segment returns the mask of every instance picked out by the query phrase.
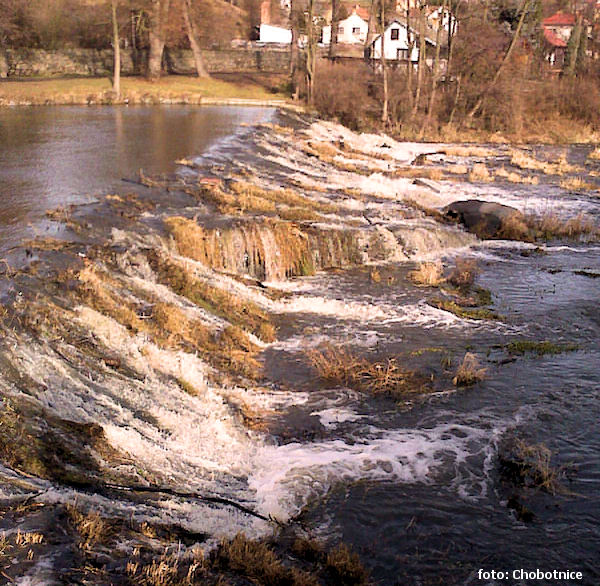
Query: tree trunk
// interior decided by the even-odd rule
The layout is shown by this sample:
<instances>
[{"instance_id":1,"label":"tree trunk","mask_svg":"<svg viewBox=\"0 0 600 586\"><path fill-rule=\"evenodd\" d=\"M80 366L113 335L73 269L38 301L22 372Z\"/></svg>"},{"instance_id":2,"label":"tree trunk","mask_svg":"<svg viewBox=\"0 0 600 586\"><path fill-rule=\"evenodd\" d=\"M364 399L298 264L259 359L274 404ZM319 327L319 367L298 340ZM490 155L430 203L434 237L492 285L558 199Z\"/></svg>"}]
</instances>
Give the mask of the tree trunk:
<instances>
[{"instance_id":1,"label":"tree trunk","mask_svg":"<svg viewBox=\"0 0 600 586\"><path fill-rule=\"evenodd\" d=\"M414 37L411 30L410 5L410 0L407 0L406 16L407 30L407 41L408 53L407 68L406 91L409 105L412 111L413 99L414 99L412 87L413 76L412 55L414 47Z\"/></svg>"},{"instance_id":2,"label":"tree trunk","mask_svg":"<svg viewBox=\"0 0 600 586\"><path fill-rule=\"evenodd\" d=\"M117 17L117 0L111 0L113 37L113 54L114 58L113 77L113 91L115 94L117 100L120 100L121 91L120 88L120 79L121 61L120 50L119 31Z\"/></svg>"},{"instance_id":3,"label":"tree trunk","mask_svg":"<svg viewBox=\"0 0 600 586\"><path fill-rule=\"evenodd\" d=\"M199 78L209 78L210 76L206 68L200 47L198 39L197 27L193 19L193 13L192 0L182 0L182 9L188 38L193 55L195 63L197 74Z\"/></svg>"},{"instance_id":4,"label":"tree trunk","mask_svg":"<svg viewBox=\"0 0 600 586\"><path fill-rule=\"evenodd\" d=\"M371 0L371 7L369 16L368 27L367 35L365 43L365 59L369 54L370 48L374 38L377 27L376 8L377 10L377 0Z\"/></svg>"},{"instance_id":5,"label":"tree trunk","mask_svg":"<svg viewBox=\"0 0 600 586\"><path fill-rule=\"evenodd\" d=\"M339 0L331 0L332 13L331 24L331 35L329 48L328 55L330 59L333 59L335 56L337 45L337 38L339 22Z\"/></svg>"},{"instance_id":6,"label":"tree trunk","mask_svg":"<svg viewBox=\"0 0 600 586\"><path fill-rule=\"evenodd\" d=\"M165 43L165 29L169 11L170 4L170 0L152 0L152 11L149 30L149 51L147 76L149 80L156 80L160 78L162 67L162 59Z\"/></svg>"},{"instance_id":7,"label":"tree trunk","mask_svg":"<svg viewBox=\"0 0 600 586\"><path fill-rule=\"evenodd\" d=\"M313 104L313 94L314 78L316 62L316 40L314 28L314 0L308 0L307 36L307 54L306 71L307 93L307 100L309 104Z\"/></svg>"},{"instance_id":8,"label":"tree trunk","mask_svg":"<svg viewBox=\"0 0 600 586\"><path fill-rule=\"evenodd\" d=\"M582 31L582 19L580 15L572 31L567 45L565 66L563 71L564 75L571 77L575 75L576 71L577 58L581 41Z\"/></svg>"},{"instance_id":9,"label":"tree trunk","mask_svg":"<svg viewBox=\"0 0 600 586\"><path fill-rule=\"evenodd\" d=\"M388 121L388 105L389 101L388 88L388 79L387 64L385 54L385 0L380 0L380 21L381 43L381 60L383 80L383 87L384 97L382 109L382 115L381 119L384 125L387 125Z\"/></svg>"},{"instance_id":10,"label":"tree trunk","mask_svg":"<svg viewBox=\"0 0 600 586\"><path fill-rule=\"evenodd\" d=\"M484 91L479 99L467 116L471 119L481 108L489 92L493 89L510 58L520 36L520 34L528 8L532 0L523 0L520 12L521 12L517 27L510 44L499 67L498 68L491 82Z\"/></svg>"},{"instance_id":11,"label":"tree trunk","mask_svg":"<svg viewBox=\"0 0 600 586\"><path fill-rule=\"evenodd\" d=\"M414 118L417 113L420 104L420 100L423 76L425 66L426 56L425 22L425 6L421 4L419 11L419 56L418 61L417 82L415 98L412 110L412 117Z\"/></svg>"},{"instance_id":12,"label":"tree trunk","mask_svg":"<svg viewBox=\"0 0 600 586\"><path fill-rule=\"evenodd\" d=\"M300 54L298 44L299 35L298 24L298 13L297 4L298 0L291 0L290 13L291 39L290 68L290 77L293 99L297 100L299 97L299 82L298 84Z\"/></svg>"},{"instance_id":13,"label":"tree trunk","mask_svg":"<svg viewBox=\"0 0 600 586\"><path fill-rule=\"evenodd\" d=\"M427 116L422 128L422 133L425 128L431 121L432 114L435 104L438 83L440 76L440 53L441 49L440 45L441 41L441 33L443 26L443 17L446 6L446 0L443 0L441 7L441 17L438 23L438 27L436 33L436 46L434 59L431 85L431 89L427 111ZM449 20L449 27L451 27L451 23Z\"/></svg>"}]
</instances>

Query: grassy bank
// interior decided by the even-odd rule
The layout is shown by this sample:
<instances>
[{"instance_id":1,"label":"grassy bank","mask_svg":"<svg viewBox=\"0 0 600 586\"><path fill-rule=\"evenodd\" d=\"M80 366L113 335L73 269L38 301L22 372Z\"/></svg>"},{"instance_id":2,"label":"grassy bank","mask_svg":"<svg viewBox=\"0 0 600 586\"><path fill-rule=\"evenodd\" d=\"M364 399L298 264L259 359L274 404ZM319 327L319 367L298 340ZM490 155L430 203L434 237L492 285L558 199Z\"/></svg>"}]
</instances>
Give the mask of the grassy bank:
<instances>
[{"instance_id":1,"label":"grassy bank","mask_svg":"<svg viewBox=\"0 0 600 586\"><path fill-rule=\"evenodd\" d=\"M136 104L169 104L234 103L247 101L266 105L287 103L286 96L272 88L261 85L252 80L242 78L232 81L213 78L202 80L195 77L181 76L167 76L156 82L150 82L142 78L132 77L122 79L121 103ZM117 103L108 78L77 78L75 79L49 79L30 81L7 81L0 84L0 106L21 105L32 105L105 104Z\"/></svg>"}]
</instances>

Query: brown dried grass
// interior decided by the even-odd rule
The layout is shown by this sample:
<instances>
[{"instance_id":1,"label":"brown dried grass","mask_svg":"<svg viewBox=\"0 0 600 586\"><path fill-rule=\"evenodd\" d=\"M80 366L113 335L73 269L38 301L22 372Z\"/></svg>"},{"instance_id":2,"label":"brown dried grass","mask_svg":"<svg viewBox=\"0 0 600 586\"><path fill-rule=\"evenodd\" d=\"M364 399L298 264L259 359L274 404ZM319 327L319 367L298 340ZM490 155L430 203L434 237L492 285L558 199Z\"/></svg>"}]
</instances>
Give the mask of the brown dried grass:
<instances>
[{"instance_id":1,"label":"brown dried grass","mask_svg":"<svg viewBox=\"0 0 600 586\"><path fill-rule=\"evenodd\" d=\"M564 155L558 158L556 162L542 161L531 156L520 150L512 150L510 154L511 158L510 162L512 165L522 169L534 170L542 172L546 174L561 175L581 171L577 166L569 164Z\"/></svg>"},{"instance_id":2,"label":"brown dried grass","mask_svg":"<svg viewBox=\"0 0 600 586\"><path fill-rule=\"evenodd\" d=\"M443 148L440 152L448 156L467 157L488 157L493 155L493 151L489 148L477 146L456 146L448 146Z\"/></svg>"},{"instance_id":3,"label":"brown dried grass","mask_svg":"<svg viewBox=\"0 0 600 586\"><path fill-rule=\"evenodd\" d=\"M473 165L468 177L471 182L494 182L494 176L490 174L488 169L485 164L481 163L477 163Z\"/></svg>"},{"instance_id":4,"label":"brown dried grass","mask_svg":"<svg viewBox=\"0 0 600 586\"><path fill-rule=\"evenodd\" d=\"M444 174L441 169L433 167L411 167L402 167L398 168L393 171L394 176L409 178L420 178L438 181L444 179Z\"/></svg>"},{"instance_id":5,"label":"brown dried grass","mask_svg":"<svg viewBox=\"0 0 600 586\"><path fill-rule=\"evenodd\" d=\"M262 371L262 365L254 358L260 349L251 342L247 335L240 327L233 325L226 327L222 332L214 332L199 320L191 319L182 308L169 303L148 301L146 305L152 307L152 314L143 318L138 313L138 308L110 283L112 278L89 267L80 273L80 279L83 278L80 294L84 302L97 311L114 319L119 323L136 333L146 333L160 348L177 349L197 352L212 365L224 371L251 379L258 379Z\"/></svg>"},{"instance_id":6,"label":"brown dried grass","mask_svg":"<svg viewBox=\"0 0 600 586\"><path fill-rule=\"evenodd\" d=\"M469 352L467 352L458 368L455 376L453 379L453 384L457 386L470 386L485 379L487 368L481 368L479 361L475 355Z\"/></svg>"},{"instance_id":7,"label":"brown dried grass","mask_svg":"<svg viewBox=\"0 0 600 586\"><path fill-rule=\"evenodd\" d=\"M593 190L598 188L596 185L585 181L582 177L568 177L560 181L560 187L566 190L575 192Z\"/></svg>"},{"instance_id":8,"label":"brown dried grass","mask_svg":"<svg viewBox=\"0 0 600 586\"><path fill-rule=\"evenodd\" d=\"M443 277L443 266L440 260L437 261L420 263L417 268L409 273L409 277L415 284L430 287L436 287L446 280Z\"/></svg>"},{"instance_id":9,"label":"brown dried grass","mask_svg":"<svg viewBox=\"0 0 600 586\"><path fill-rule=\"evenodd\" d=\"M536 176L524 175L520 175L515 172L509 172L503 166L495 171L495 176L506 180L512 183L524 184L537 185L539 184L539 178Z\"/></svg>"},{"instance_id":10,"label":"brown dried grass","mask_svg":"<svg viewBox=\"0 0 600 586\"><path fill-rule=\"evenodd\" d=\"M98 544L105 544L110 541L113 532L109 523L103 519L98 512L82 513L75 505L67 504L66 509L70 521L80 536L79 545L80 549L89 550L94 546Z\"/></svg>"},{"instance_id":11,"label":"brown dried grass","mask_svg":"<svg viewBox=\"0 0 600 586\"><path fill-rule=\"evenodd\" d=\"M426 387L423 380L414 372L401 369L398 365L396 359L389 358L381 362L372 362L356 355L345 349L326 344L318 349L312 349L307 354L309 361L321 379L327 383L346 386L359 391L377 395L386 395L396 398L403 398L408 395L426 392Z\"/></svg>"},{"instance_id":12,"label":"brown dried grass","mask_svg":"<svg viewBox=\"0 0 600 586\"><path fill-rule=\"evenodd\" d=\"M148 254L149 264L156 273L160 281L168 285L172 290L213 314L224 318L232 324L237 325L250 331L266 342L271 342L275 340L275 328L271 322L268 314L253 302L201 280L195 276L192 268L168 258L164 255L151 250Z\"/></svg>"},{"instance_id":13,"label":"brown dried grass","mask_svg":"<svg viewBox=\"0 0 600 586\"><path fill-rule=\"evenodd\" d=\"M600 146L596 146L588 155L588 159L596 161L600 160Z\"/></svg>"},{"instance_id":14,"label":"brown dried grass","mask_svg":"<svg viewBox=\"0 0 600 586\"><path fill-rule=\"evenodd\" d=\"M233 540L222 542L216 555L214 565L219 569L249 578L254 583L272 586L318 586L320 583L317 578L303 571L285 566L272 549L264 543L248 539L242 534L238 534Z\"/></svg>"},{"instance_id":15,"label":"brown dried grass","mask_svg":"<svg viewBox=\"0 0 600 586\"><path fill-rule=\"evenodd\" d=\"M472 287L479 272L476 261L474 259L463 257L458 257L455 261L455 265L447 279L449 283L460 289L469 289Z\"/></svg>"},{"instance_id":16,"label":"brown dried grass","mask_svg":"<svg viewBox=\"0 0 600 586\"><path fill-rule=\"evenodd\" d=\"M345 544L340 544L328 553L326 560L326 569L334 584L362 586L368 584L368 573L362 564L358 555L354 552Z\"/></svg>"},{"instance_id":17,"label":"brown dried grass","mask_svg":"<svg viewBox=\"0 0 600 586\"><path fill-rule=\"evenodd\" d=\"M283 279L290 276L313 274L314 268L307 236L291 223L274 220L247 222L220 229L206 229L198 225L195 221L180 217L169 217L165 222L174 239L180 254L198 261L214 269L239 274L248 274L260 280L271 279ZM264 246L266 239L274 244L274 248L268 249ZM242 245L246 248L247 258L239 252Z\"/></svg>"}]
</instances>

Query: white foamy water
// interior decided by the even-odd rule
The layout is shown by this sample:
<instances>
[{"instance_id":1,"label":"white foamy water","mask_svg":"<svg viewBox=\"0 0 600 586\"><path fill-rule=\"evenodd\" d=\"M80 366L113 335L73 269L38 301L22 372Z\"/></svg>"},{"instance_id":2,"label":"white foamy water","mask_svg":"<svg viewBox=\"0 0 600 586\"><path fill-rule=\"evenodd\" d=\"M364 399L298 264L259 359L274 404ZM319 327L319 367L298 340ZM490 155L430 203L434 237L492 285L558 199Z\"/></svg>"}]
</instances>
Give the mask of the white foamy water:
<instances>
[{"instance_id":1,"label":"white foamy water","mask_svg":"<svg viewBox=\"0 0 600 586\"><path fill-rule=\"evenodd\" d=\"M454 470L452 482L458 495L466 499L477 499L485 496L489 482L488 474L497 439L516 420L496 421L490 429L489 414L482 416L480 426L477 414L472 417L473 423L441 423L425 429L378 429L372 426L361 427L349 438L307 443L291 443L280 446L264 446L258 459L261 463L249 478L249 486L256 492L260 510L276 514L279 519L286 520L300 512L304 505L325 495L334 486L364 480L395 483L433 483L441 471ZM330 425L359 419L350 410L339 410L336 417L335 408L319 413Z\"/></svg>"}]
</instances>

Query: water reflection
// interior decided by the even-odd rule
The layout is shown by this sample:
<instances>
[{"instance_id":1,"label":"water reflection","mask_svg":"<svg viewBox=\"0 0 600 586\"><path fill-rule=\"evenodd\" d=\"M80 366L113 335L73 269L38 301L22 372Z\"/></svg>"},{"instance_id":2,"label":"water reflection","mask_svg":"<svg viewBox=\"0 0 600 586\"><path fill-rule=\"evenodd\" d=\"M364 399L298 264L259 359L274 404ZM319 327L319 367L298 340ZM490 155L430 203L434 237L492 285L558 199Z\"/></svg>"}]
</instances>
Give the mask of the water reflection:
<instances>
[{"instance_id":1,"label":"water reflection","mask_svg":"<svg viewBox=\"0 0 600 586\"><path fill-rule=\"evenodd\" d=\"M47 209L85 201L92 195L124 188L120 178L133 176L140 167L150 174L174 172L176 159L200 154L220 139L233 133L242 122L253 123L269 118L273 110L261 108L199 107L174 106L169 108L151 107L114 108L106 107L54 107L7 109L0 111L0 248L12 246L28 233L26 225L40 221Z\"/></svg>"}]
</instances>

